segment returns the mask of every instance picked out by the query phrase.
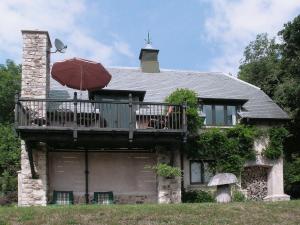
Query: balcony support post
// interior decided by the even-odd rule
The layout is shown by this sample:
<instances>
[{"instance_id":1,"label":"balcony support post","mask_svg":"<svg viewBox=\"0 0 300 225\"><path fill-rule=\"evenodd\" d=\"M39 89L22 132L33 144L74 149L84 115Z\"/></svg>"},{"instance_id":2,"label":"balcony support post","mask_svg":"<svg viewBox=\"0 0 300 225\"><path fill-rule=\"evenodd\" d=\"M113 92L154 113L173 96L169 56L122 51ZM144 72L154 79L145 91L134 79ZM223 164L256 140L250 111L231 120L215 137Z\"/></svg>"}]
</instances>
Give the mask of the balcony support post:
<instances>
[{"instance_id":1,"label":"balcony support post","mask_svg":"<svg viewBox=\"0 0 300 225\"><path fill-rule=\"evenodd\" d=\"M30 142L26 142L25 145L26 143L28 158L30 166L31 173L32 179L38 179L38 176L35 170L35 168L33 158L33 144Z\"/></svg>"},{"instance_id":2,"label":"balcony support post","mask_svg":"<svg viewBox=\"0 0 300 225\"><path fill-rule=\"evenodd\" d=\"M19 100L19 95L17 92L15 95L15 105L14 114L14 118L15 124L14 122L15 128L17 128L19 124L18 125L19 117L19 106L18 108Z\"/></svg>"},{"instance_id":3,"label":"balcony support post","mask_svg":"<svg viewBox=\"0 0 300 225\"><path fill-rule=\"evenodd\" d=\"M73 133L73 137L75 142L76 142L78 137L77 130L77 107L78 101L77 96L77 92L74 92L74 98L73 100L74 108L73 123L74 121Z\"/></svg>"},{"instance_id":4,"label":"balcony support post","mask_svg":"<svg viewBox=\"0 0 300 225\"><path fill-rule=\"evenodd\" d=\"M133 109L133 103L132 94L129 94L129 142L132 142L133 140L133 114L134 116Z\"/></svg>"},{"instance_id":5,"label":"balcony support post","mask_svg":"<svg viewBox=\"0 0 300 225\"><path fill-rule=\"evenodd\" d=\"M187 108L187 102L185 101L182 106L183 110L183 115L182 113L183 117L182 119L183 121L183 142L186 143L187 141L187 116L186 112Z\"/></svg>"}]
</instances>

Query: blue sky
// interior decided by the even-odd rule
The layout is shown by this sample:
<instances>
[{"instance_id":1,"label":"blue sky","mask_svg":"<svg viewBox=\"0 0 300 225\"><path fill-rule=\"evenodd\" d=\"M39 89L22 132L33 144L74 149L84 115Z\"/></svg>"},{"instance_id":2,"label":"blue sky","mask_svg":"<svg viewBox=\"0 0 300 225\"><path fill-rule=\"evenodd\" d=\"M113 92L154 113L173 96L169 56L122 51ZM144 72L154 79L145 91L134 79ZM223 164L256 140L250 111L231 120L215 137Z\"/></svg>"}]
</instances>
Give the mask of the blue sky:
<instances>
[{"instance_id":1,"label":"blue sky","mask_svg":"<svg viewBox=\"0 0 300 225\"><path fill-rule=\"evenodd\" d=\"M0 24L0 63L4 63L8 57L21 64L22 43L20 29L33 29L48 30L53 41L57 37L64 41L68 46L66 54L53 54L52 62L66 58L75 57L81 57L98 61L107 66L139 66L138 56L140 49L144 45L147 32L150 31L153 46L160 49L159 58L161 68L173 69L207 71L221 71L235 75L245 46L259 33L266 32L273 36L282 28L283 24L295 17L300 11L300 0L190 0L186 1L172 0L104 0L95 1L87 0L50 1L34 0L30 1L20 0L1 0L0 7L0 21L6 21Z\"/></svg>"}]
</instances>

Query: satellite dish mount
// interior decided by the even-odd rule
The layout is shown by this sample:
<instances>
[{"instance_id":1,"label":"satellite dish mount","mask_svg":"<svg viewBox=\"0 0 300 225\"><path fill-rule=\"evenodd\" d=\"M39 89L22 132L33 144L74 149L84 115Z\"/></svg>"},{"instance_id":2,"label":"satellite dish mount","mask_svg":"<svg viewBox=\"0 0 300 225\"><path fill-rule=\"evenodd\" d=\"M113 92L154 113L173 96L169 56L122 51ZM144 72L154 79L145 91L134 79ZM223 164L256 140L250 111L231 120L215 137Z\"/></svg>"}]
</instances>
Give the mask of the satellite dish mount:
<instances>
[{"instance_id":1,"label":"satellite dish mount","mask_svg":"<svg viewBox=\"0 0 300 225\"><path fill-rule=\"evenodd\" d=\"M65 49L67 49L67 45L64 45L64 44L61 40L57 39L56 38L54 42L56 49L54 52L50 52L53 53L59 52L60 53L65 53Z\"/></svg>"}]
</instances>

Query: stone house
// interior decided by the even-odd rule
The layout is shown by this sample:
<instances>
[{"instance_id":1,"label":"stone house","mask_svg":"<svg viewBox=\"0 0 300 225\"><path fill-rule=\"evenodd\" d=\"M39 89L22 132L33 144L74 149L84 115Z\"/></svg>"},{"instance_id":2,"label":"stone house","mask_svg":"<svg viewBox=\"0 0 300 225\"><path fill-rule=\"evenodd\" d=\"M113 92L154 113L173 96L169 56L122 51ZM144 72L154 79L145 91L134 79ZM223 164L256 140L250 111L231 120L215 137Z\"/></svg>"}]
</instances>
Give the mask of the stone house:
<instances>
[{"instance_id":1,"label":"stone house","mask_svg":"<svg viewBox=\"0 0 300 225\"><path fill-rule=\"evenodd\" d=\"M208 161L188 159L181 150L183 146L187 129L185 110L185 105L172 105L164 103L164 98L178 88L188 88L193 90L199 95L199 113L205 116L205 129L218 126L229 129L240 122L266 127L282 123L288 120L288 115L257 87L224 73L168 70L159 69L158 50L147 46L142 49L139 57L141 64L140 68L106 68L112 74L112 79L107 88L89 93L83 92L76 96L73 90L60 85L50 77L50 57L51 41L47 31L22 30L23 44L22 81L21 97L16 99L15 120L16 129L22 140L21 148L21 170L18 175L18 206L46 205L54 201L81 203L91 203L98 197L104 202L114 196L113 201L117 203L176 203L181 201L181 192L183 188L187 190L204 188L211 175L207 169ZM271 161L266 159L259 154L269 141L265 139L255 141L254 149L259 153L255 161L247 162L244 174L242 174L242 184L249 197L267 200L288 200L290 196L284 195L283 184L283 158ZM147 165L155 165L161 162L169 163L182 169L184 178L167 179L159 176L151 169L147 169ZM160 120L166 122L166 113L171 106L177 119L168 120L168 124L161 124Z\"/></svg>"}]
</instances>

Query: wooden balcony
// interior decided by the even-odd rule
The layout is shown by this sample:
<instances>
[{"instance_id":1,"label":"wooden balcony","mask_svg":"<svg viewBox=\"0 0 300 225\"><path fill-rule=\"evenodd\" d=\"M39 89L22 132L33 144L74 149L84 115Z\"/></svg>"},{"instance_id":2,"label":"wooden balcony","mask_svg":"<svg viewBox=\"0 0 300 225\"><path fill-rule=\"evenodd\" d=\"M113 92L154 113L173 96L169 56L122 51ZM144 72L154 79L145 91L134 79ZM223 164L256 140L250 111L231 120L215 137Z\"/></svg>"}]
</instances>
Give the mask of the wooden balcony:
<instances>
[{"instance_id":1,"label":"wooden balcony","mask_svg":"<svg viewBox=\"0 0 300 225\"><path fill-rule=\"evenodd\" d=\"M61 142L72 139L75 143L83 140L88 143L93 147L97 141L101 143L101 147L105 142L107 146L112 146L112 142L118 142L122 143L127 142L132 143L158 141L170 142L174 139L181 141L185 139L187 130L186 117L186 109L185 105L178 105L165 103L137 102L133 101L129 96L129 101L103 101L79 100L76 96L72 99L68 100L54 99L39 99L17 98L15 108L15 126L20 136L26 140L30 140L48 142ZM101 136L101 141L98 140Z\"/></svg>"}]
</instances>

